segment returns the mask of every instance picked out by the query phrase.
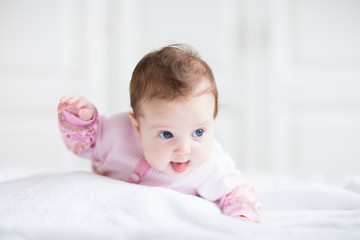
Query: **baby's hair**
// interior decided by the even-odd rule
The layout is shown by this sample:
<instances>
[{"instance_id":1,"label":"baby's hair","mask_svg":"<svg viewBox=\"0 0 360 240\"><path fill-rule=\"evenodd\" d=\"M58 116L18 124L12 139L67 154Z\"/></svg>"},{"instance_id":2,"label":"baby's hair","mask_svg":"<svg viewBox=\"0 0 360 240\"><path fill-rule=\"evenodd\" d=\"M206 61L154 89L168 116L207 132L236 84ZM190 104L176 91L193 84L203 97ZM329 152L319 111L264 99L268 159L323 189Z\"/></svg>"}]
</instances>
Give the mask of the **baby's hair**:
<instances>
[{"instance_id":1,"label":"baby's hair","mask_svg":"<svg viewBox=\"0 0 360 240\"><path fill-rule=\"evenodd\" d=\"M197 86L205 80L209 82L209 88L202 93L208 92L213 94L215 100L214 119L218 111L218 93L214 77L211 69L206 62L202 60L196 51L190 46L182 44L173 44L149 53L142 58L134 69L130 85L130 96L131 106L136 117L141 115L140 107L142 102L151 100L155 98L173 100L178 97L188 97L194 94Z\"/></svg>"}]
</instances>

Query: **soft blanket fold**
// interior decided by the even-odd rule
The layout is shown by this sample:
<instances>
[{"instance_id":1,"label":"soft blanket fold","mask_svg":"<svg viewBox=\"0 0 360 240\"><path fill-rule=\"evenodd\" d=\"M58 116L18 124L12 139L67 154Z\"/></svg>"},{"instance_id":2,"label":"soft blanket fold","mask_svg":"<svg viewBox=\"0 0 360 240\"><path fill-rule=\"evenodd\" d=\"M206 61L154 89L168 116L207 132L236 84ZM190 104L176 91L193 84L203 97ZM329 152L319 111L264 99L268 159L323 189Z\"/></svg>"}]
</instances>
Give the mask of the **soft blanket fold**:
<instances>
[{"instance_id":1,"label":"soft blanket fold","mask_svg":"<svg viewBox=\"0 0 360 240\"><path fill-rule=\"evenodd\" d=\"M319 186L290 189L271 189L258 194L264 205L263 217L260 224L250 223L224 216L215 204L195 196L182 194L168 189L131 184L85 172L74 172L70 173L40 175L7 182L0 183L0 239L291 239L360 239L360 194L353 190L358 188L356 180L352 182L351 188L338 188L326 186Z\"/></svg>"}]
</instances>

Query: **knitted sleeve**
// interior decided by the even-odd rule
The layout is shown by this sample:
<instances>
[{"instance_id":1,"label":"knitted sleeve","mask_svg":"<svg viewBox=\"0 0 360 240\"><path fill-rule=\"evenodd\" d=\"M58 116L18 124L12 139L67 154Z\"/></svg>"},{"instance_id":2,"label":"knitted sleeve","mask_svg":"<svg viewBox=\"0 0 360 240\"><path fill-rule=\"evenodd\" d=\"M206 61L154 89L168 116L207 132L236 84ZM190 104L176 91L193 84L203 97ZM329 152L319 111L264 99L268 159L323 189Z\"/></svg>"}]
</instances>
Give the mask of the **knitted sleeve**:
<instances>
[{"instance_id":1,"label":"knitted sleeve","mask_svg":"<svg viewBox=\"0 0 360 240\"><path fill-rule=\"evenodd\" d=\"M88 121L84 121L78 118L70 113L63 110L58 116L60 132L67 148L74 153L78 155L88 151L94 147L96 136L98 132L99 124L98 114L96 110L92 119Z\"/></svg>"},{"instance_id":2,"label":"knitted sleeve","mask_svg":"<svg viewBox=\"0 0 360 240\"><path fill-rule=\"evenodd\" d=\"M254 188L252 185L244 183L246 184L241 185L225 196L220 200L220 206L222 210L223 214L233 217L243 217L248 219L254 222L260 222L259 213L262 208L262 206L256 198L254 194Z\"/></svg>"}]
</instances>

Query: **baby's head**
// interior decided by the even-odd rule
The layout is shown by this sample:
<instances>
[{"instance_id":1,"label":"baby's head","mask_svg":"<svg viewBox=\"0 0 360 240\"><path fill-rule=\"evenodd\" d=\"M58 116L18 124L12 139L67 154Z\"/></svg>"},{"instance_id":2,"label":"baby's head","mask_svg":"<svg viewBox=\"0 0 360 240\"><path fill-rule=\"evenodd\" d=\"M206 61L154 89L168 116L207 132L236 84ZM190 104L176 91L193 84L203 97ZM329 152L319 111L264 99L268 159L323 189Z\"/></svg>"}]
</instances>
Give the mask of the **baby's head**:
<instances>
[{"instance_id":1,"label":"baby's head","mask_svg":"<svg viewBox=\"0 0 360 240\"><path fill-rule=\"evenodd\" d=\"M209 65L199 57L195 50L188 46L184 45L170 45L159 50L149 53L142 58L134 70L130 84L130 94L131 106L136 117L141 116L141 104L146 101L150 101L155 98L168 100L170 101L180 97L190 97L197 93L196 91L198 86L205 83L210 87L204 90L213 95L215 101L214 118L216 117L218 109L218 94L214 77Z\"/></svg>"},{"instance_id":2,"label":"baby's head","mask_svg":"<svg viewBox=\"0 0 360 240\"><path fill-rule=\"evenodd\" d=\"M192 48L184 45L171 45L150 53L142 58L134 70L130 85L131 104L133 111L129 116L140 139L146 160L152 167L169 175L177 175L198 167L204 163L210 155L213 140L214 122L218 109L218 94L213 74L210 68L197 54Z\"/></svg>"}]
</instances>

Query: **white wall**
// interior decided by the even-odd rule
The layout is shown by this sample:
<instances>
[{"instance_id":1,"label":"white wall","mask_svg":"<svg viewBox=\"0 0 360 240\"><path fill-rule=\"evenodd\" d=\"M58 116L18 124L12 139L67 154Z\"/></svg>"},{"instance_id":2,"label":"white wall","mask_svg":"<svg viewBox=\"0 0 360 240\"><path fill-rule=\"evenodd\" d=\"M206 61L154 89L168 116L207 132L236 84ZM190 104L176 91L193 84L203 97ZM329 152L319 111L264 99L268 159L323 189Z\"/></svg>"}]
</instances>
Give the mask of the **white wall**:
<instances>
[{"instance_id":1,"label":"white wall","mask_svg":"<svg viewBox=\"0 0 360 240\"><path fill-rule=\"evenodd\" d=\"M16 165L57 169L88 169L89 163L68 153L61 141L57 126L56 106L60 97L66 94L85 95L96 104L101 112L106 115L129 110L128 84L134 67L143 55L166 44L181 42L193 45L213 69L220 93L221 108L217 122L216 136L242 169L276 173L302 173L351 174L360 172L360 44L360 2L355 0L199 0L195 1L139 0L77 0L0 0L0 167Z\"/></svg>"}]
</instances>

